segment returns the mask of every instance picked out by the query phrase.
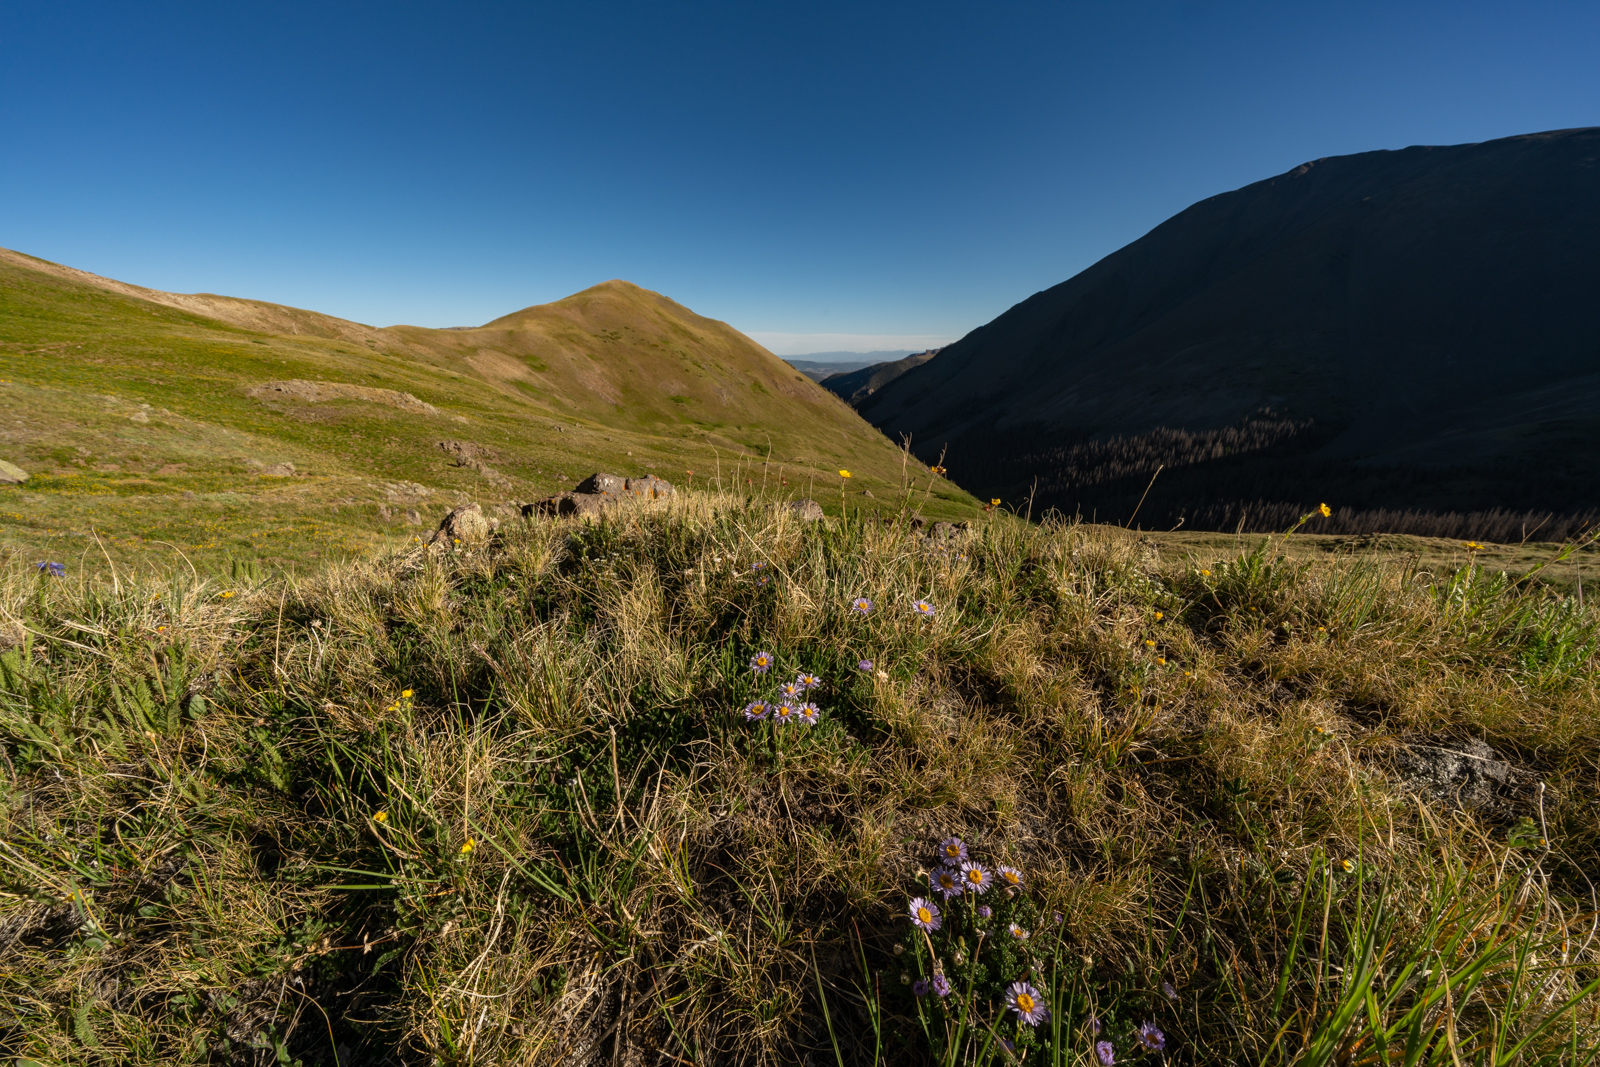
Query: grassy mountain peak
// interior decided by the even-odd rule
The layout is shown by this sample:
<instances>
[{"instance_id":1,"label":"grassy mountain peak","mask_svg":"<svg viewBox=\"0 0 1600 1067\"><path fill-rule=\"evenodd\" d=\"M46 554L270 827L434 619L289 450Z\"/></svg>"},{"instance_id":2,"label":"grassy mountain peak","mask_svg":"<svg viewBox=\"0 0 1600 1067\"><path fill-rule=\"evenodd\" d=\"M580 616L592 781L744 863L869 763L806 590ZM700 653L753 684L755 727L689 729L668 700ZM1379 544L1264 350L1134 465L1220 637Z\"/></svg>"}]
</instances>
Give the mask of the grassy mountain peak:
<instances>
[{"instance_id":1,"label":"grassy mountain peak","mask_svg":"<svg viewBox=\"0 0 1600 1067\"><path fill-rule=\"evenodd\" d=\"M847 406L736 330L628 282L610 281L549 304L531 306L475 328L374 327L274 304L212 295L160 293L0 249L0 457L34 475L22 485L0 486L0 551L85 566L140 559L222 566L319 561L414 536L457 502L516 503L568 489L588 473L655 474L677 484L736 486L775 498L812 496L831 508L891 506L915 472L930 517L970 516L977 508L971 497L913 463Z\"/></svg>"}]
</instances>

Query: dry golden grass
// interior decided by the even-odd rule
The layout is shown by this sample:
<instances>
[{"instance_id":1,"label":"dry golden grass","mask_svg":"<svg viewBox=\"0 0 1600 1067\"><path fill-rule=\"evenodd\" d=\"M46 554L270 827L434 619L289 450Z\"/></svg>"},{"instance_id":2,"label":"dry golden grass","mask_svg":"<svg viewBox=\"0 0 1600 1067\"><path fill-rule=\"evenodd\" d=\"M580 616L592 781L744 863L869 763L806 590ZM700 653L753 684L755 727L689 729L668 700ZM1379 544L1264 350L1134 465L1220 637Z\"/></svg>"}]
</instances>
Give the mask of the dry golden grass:
<instances>
[{"instance_id":1,"label":"dry golden grass","mask_svg":"<svg viewBox=\"0 0 1600 1067\"><path fill-rule=\"evenodd\" d=\"M923 1033L900 973L912 966L903 909L935 842L950 834L1026 872L1036 955L992 962L986 983L1031 957L1066 1023L1053 1050L1026 1036L1032 1062L1083 1062L1090 1009L1114 1028L1158 1019L1173 1062L1312 1062L1370 1047L1374 1026L1333 1032L1343 979L1331 960L1381 931L1386 960L1444 950L1436 904L1458 918L1485 900L1508 901L1496 943L1538 945L1537 996L1511 984L1504 960L1429 1033L1451 1019L1459 1050L1498 1027L1523 1033L1567 993L1584 997L1526 1052L1554 1062L1594 1045L1596 814L1596 614L1544 589L1354 557L1302 564L1267 547L1205 559L1172 558L1112 531L990 519L947 537L875 520L808 523L738 498L689 494L592 524L539 519L472 550L393 553L297 581L81 583L14 571L0 590L0 616L11 639L0 676L4 817L0 861L0 1049L39 1062L792 1063L925 1062L949 1049ZM746 723L739 710L800 670L823 676L817 728ZM1295 932L1306 893L1328 926ZM777 654L771 676L749 670L755 651ZM1434 759L1485 742L1492 754ZM936 606L931 621L909 611L917 597Z\"/></svg>"}]
</instances>

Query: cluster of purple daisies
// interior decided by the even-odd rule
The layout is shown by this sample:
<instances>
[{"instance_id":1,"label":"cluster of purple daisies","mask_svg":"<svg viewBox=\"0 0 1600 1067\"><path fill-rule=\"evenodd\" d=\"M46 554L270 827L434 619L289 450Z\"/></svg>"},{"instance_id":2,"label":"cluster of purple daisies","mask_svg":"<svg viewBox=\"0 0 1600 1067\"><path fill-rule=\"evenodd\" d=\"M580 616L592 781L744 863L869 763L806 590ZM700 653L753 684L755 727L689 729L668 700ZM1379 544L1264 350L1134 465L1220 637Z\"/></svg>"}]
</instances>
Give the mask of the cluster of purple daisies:
<instances>
[{"instance_id":1,"label":"cluster of purple daisies","mask_svg":"<svg viewBox=\"0 0 1600 1067\"><path fill-rule=\"evenodd\" d=\"M940 842L938 849L938 864L929 874L932 891L941 894L946 901L964 894L984 895L993 887L1000 887L1010 896L1014 896L1023 886L1023 872L1013 867L1002 865L995 867L993 871L969 857L966 844L958 837L949 837Z\"/></svg>"},{"instance_id":2,"label":"cluster of purple daisies","mask_svg":"<svg viewBox=\"0 0 1600 1067\"><path fill-rule=\"evenodd\" d=\"M909 917L914 926L926 934L939 930L943 924L941 908L929 898L939 894L945 902L964 895L981 897L994 888L1014 898L1023 886L1023 872L1013 867L998 864L993 870L970 857L966 843L953 835L939 842L937 866L929 873L930 897L916 896L909 903ZM1034 1027L1049 1018L1050 1010L1042 993L1026 980L1010 983L1005 995L1006 1006L1024 1023ZM951 993L950 983L941 971L937 970L931 979L919 979L913 986L913 993L920 998L931 992L942 998ZM1013 922L1007 925L1010 937L1018 941L1027 941L1030 932ZM976 906L976 914L984 920L994 914L987 905Z\"/></svg>"},{"instance_id":3,"label":"cluster of purple daisies","mask_svg":"<svg viewBox=\"0 0 1600 1067\"><path fill-rule=\"evenodd\" d=\"M745 720L752 722L770 719L776 723L799 722L807 726L814 726L819 721L820 709L815 703L807 699L809 693L822 685L822 679L813 673L803 672L791 681L781 683L776 697L770 701L753 701L743 709ZM758 675L764 675L772 668L776 658L769 652L761 651L749 660L750 669Z\"/></svg>"}]
</instances>

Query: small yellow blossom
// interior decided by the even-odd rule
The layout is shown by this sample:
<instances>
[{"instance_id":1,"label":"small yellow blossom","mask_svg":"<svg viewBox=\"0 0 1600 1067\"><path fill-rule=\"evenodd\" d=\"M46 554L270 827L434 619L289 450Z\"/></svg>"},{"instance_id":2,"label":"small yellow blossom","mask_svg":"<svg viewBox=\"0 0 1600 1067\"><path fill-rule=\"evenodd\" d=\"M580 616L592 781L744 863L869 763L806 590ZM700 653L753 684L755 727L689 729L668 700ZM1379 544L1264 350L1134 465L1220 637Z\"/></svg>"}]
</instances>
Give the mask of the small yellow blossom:
<instances>
[{"instance_id":1,"label":"small yellow blossom","mask_svg":"<svg viewBox=\"0 0 1600 1067\"><path fill-rule=\"evenodd\" d=\"M1331 508L1325 503L1320 503L1318 510L1323 517L1327 517L1331 516Z\"/></svg>"},{"instance_id":2,"label":"small yellow blossom","mask_svg":"<svg viewBox=\"0 0 1600 1067\"><path fill-rule=\"evenodd\" d=\"M991 498L990 503L992 507L996 507L1000 506L1002 502L1000 498Z\"/></svg>"},{"instance_id":3,"label":"small yellow blossom","mask_svg":"<svg viewBox=\"0 0 1600 1067\"><path fill-rule=\"evenodd\" d=\"M841 478L849 479L853 476L850 471L841 468L838 472Z\"/></svg>"},{"instance_id":4,"label":"small yellow blossom","mask_svg":"<svg viewBox=\"0 0 1600 1067\"><path fill-rule=\"evenodd\" d=\"M1155 620L1159 621L1164 618L1164 613L1158 610L1154 614Z\"/></svg>"},{"instance_id":5,"label":"small yellow blossom","mask_svg":"<svg viewBox=\"0 0 1600 1067\"><path fill-rule=\"evenodd\" d=\"M404 698L410 699L413 694L413 690L409 689L402 690L401 697Z\"/></svg>"},{"instance_id":6,"label":"small yellow blossom","mask_svg":"<svg viewBox=\"0 0 1600 1067\"><path fill-rule=\"evenodd\" d=\"M382 823L387 822L388 816L386 811L378 811L373 817L375 822Z\"/></svg>"},{"instance_id":7,"label":"small yellow blossom","mask_svg":"<svg viewBox=\"0 0 1600 1067\"><path fill-rule=\"evenodd\" d=\"M1147 648L1154 648L1156 644L1155 640L1150 639L1146 639L1144 643Z\"/></svg>"},{"instance_id":8,"label":"small yellow blossom","mask_svg":"<svg viewBox=\"0 0 1600 1067\"><path fill-rule=\"evenodd\" d=\"M1346 859L1341 862L1341 869L1346 873L1353 873L1355 869L1354 863L1350 859Z\"/></svg>"},{"instance_id":9,"label":"small yellow blossom","mask_svg":"<svg viewBox=\"0 0 1600 1067\"><path fill-rule=\"evenodd\" d=\"M233 597L235 594L235 592L230 590L229 591L225 591L220 594L221 598L225 599Z\"/></svg>"},{"instance_id":10,"label":"small yellow blossom","mask_svg":"<svg viewBox=\"0 0 1600 1067\"><path fill-rule=\"evenodd\" d=\"M1166 661L1164 657L1157 657L1155 662L1159 665L1165 665Z\"/></svg>"},{"instance_id":11,"label":"small yellow blossom","mask_svg":"<svg viewBox=\"0 0 1600 1067\"><path fill-rule=\"evenodd\" d=\"M461 853L464 855L470 853L475 847L476 842L474 838L469 837L461 847Z\"/></svg>"},{"instance_id":12,"label":"small yellow blossom","mask_svg":"<svg viewBox=\"0 0 1600 1067\"><path fill-rule=\"evenodd\" d=\"M1483 549L1483 545L1474 541L1469 541L1464 543L1464 547L1469 551L1478 551Z\"/></svg>"},{"instance_id":13,"label":"small yellow blossom","mask_svg":"<svg viewBox=\"0 0 1600 1067\"><path fill-rule=\"evenodd\" d=\"M1211 575L1211 571L1208 569L1201 569L1199 573L1201 576L1208 577Z\"/></svg>"}]
</instances>

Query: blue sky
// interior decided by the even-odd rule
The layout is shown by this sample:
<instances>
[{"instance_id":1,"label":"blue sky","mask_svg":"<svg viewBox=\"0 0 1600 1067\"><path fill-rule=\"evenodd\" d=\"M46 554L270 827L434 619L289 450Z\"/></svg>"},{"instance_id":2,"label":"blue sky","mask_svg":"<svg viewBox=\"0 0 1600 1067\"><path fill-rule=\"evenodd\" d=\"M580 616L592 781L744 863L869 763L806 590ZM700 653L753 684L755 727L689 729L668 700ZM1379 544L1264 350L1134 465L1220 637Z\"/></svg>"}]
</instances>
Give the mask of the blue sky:
<instances>
[{"instance_id":1,"label":"blue sky","mask_svg":"<svg viewBox=\"0 0 1600 1067\"><path fill-rule=\"evenodd\" d=\"M1322 156L1600 124L1600 3L1210 3L1206 2L809 4L82 3L5 0L0 22L0 245L143 285L268 299L376 324L471 325L620 276L737 326L778 352L915 348L956 338L1034 292L1063 280L1195 201Z\"/></svg>"}]
</instances>

